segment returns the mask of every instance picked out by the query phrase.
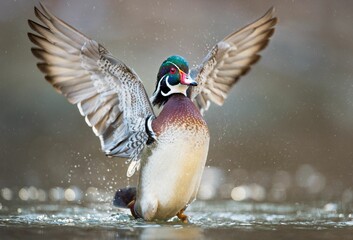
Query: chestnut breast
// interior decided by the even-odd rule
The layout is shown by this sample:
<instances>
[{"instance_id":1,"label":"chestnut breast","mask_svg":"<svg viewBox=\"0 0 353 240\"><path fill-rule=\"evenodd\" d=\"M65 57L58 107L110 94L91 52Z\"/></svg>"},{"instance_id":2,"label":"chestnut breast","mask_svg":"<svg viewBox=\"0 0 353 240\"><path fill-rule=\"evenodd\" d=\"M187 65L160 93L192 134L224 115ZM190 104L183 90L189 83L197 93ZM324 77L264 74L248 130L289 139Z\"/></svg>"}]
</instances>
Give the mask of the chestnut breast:
<instances>
[{"instance_id":1,"label":"chestnut breast","mask_svg":"<svg viewBox=\"0 0 353 240\"><path fill-rule=\"evenodd\" d=\"M195 134L199 131L208 131L207 125L200 112L195 106L191 100L187 97L182 94L173 94L164 106L163 109L159 115L152 123L152 127L157 137L168 130L169 128L178 129L182 131L191 131L195 133Z\"/></svg>"}]
</instances>

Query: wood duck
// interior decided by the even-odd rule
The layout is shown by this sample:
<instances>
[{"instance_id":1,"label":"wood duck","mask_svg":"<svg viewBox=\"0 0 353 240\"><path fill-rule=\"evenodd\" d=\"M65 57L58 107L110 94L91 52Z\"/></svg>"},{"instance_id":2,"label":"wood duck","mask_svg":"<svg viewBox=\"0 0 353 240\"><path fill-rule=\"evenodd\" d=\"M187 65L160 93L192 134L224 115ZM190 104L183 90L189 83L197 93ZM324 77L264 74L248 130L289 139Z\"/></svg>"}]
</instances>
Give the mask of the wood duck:
<instances>
[{"instance_id":1,"label":"wood duck","mask_svg":"<svg viewBox=\"0 0 353 240\"><path fill-rule=\"evenodd\" d=\"M148 220L166 220L176 216L184 222L189 221L183 211L196 197L208 153L210 136L207 125L202 116L212 102L222 105L232 87L242 75L248 72L252 64L258 61L260 57L258 53L267 45L273 33L277 20L273 15L272 8L260 19L228 36L214 46L200 65L192 69L183 57L175 55L167 58L162 64L158 72L155 90L150 100L138 75L121 61L115 57L100 44L84 35L52 14L46 7L41 4L41 10L35 7L35 15L43 25L29 20L29 25L37 34L28 33L28 37L36 45L31 52L39 59L38 68L45 74L45 78L56 90L67 98L69 102L78 106L79 111L100 141L102 150L109 157L127 158L130 164L126 175L130 177L140 169L139 179L137 188L129 187L117 190L114 200L114 206L130 208L133 217ZM163 108L158 116L154 113L153 106Z\"/></svg>"}]
</instances>

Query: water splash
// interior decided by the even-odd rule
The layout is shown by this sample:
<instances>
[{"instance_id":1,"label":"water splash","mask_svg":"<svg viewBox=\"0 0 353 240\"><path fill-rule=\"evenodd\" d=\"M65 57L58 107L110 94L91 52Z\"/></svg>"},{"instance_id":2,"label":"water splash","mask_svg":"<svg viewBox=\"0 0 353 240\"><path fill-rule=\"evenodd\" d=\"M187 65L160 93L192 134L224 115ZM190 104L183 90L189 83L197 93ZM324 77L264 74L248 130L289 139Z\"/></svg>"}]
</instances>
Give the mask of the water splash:
<instances>
[{"instance_id":1,"label":"water splash","mask_svg":"<svg viewBox=\"0 0 353 240\"><path fill-rule=\"evenodd\" d=\"M342 208L337 205L334 209L325 204L317 207L301 204L238 203L233 201L221 201L209 202L198 201L191 205L187 212L191 217L191 225L206 228L234 227L241 228L245 226L254 228L266 226L276 228L284 226L311 228L351 227L353 224L353 215L351 210L342 211ZM167 222L157 222L147 223L143 221L133 219L127 210L119 209L112 207L110 203L73 204L63 203L51 203L23 204L3 203L0 212L0 225L46 226L102 227L105 228L120 226L131 227L138 227L152 225L176 224L183 225L175 217ZM334 203L329 203L330 206Z\"/></svg>"},{"instance_id":2,"label":"water splash","mask_svg":"<svg viewBox=\"0 0 353 240\"><path fill-rule=\"evenodd\" d=\"M96 203L76 204L68 202L55 202L47 203L39 202L7 201L0 204L0 234L9 234L14 231L28 235L28 231L35 231L32 233L45 232L47 237L54 237L68 230L72 234L79 236L83 239L89 237L108 238L112 236L116 238L123 237L127 239L139 237L143 239L155 239L159 237L173 239L203 239L213 234L217 233L215 237L232 237L235 231L245 232L250 230L254 232L261 231L282 231L290 233L301 230L312 231L318 235L321 231L336 231L341 228L343 235L338 234L336 239L345 239L341 236L346 236L353 225L353 219L352 208L334 203L310 204L282 204L252 203L229 201L197 201L191 205L187 212L190 217L190 224L183 224L176 218L166 221L146 222L132 218L128 211L115 208L109 203Z\"/></svg>"}]
</instances>

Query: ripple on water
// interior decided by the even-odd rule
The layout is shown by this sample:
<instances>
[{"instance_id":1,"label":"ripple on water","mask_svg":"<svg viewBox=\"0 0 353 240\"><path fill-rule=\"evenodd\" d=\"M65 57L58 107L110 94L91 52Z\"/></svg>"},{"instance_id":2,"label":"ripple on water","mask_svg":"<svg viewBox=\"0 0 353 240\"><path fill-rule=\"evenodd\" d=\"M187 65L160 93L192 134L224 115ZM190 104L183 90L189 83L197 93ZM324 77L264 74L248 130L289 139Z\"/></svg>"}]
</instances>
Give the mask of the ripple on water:
<instances>
[{"instance_id":1,"label":"ripple on water","mask_svg":"<svg viewBox=\"0 0 353 240\"><path fill-rule=\"evenodd\" d=\"M339 212L339 208L335 212L325 210L325 205L315 206L300 204L284 204L238 203L233 201L203 202L199 201L194 203L187 212L191 219L191 225L186 225L182 224L175 218L167 222L153 222L147 223L141 220L136 220L131 217L128 211L112 208L110 204L91 204L87 205L63 204L46 204L42 203L21 205L22 204L7 204L3 203L0 212L0 226L39 226L43 227L60 226L100 228L119 228L123 229L140 228L146 228L150 229L164 227L183 228L187 226L200 227L204 229L231 228L245 229L249 228L254 229L276 229L285 227L300 228L314 228L319 229L342 228L353 226L352 211Z\"/></svg>"}]
</instances>

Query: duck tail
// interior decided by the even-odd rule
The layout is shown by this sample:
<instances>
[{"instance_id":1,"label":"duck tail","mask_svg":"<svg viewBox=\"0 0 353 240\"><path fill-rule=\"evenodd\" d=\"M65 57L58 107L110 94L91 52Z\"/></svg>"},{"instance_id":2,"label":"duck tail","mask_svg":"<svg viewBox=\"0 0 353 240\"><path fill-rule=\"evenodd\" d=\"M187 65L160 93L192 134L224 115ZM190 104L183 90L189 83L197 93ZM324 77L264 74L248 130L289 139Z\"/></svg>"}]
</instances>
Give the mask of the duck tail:
<instances>
[{"instance_id":1,"label":"duck tail","mask_svg":"<svg viewBox=\"0 0 353 240\"><path fill-rule=\"evenodd\" d=\"M129 204L130 206L132 202L136 200L136 187L126 187L124 188L118 189L116 193L113 201L113 205L117 207L124 208L129 208Z\"/></svg>"},{"instance_id":2,"label":"duck tail","mask_svg":"<svg viewBox=\"0 0 353 240\"><path fill-rule=\"evenodd\" d=\"M131 212L132 215L136 218L140 218L139 214L137 214L135 210L136 192L136 187L124 187L126 188L118 189L117 191L114 198L113 203L114 206L122 208L129 208Z\"/></svg>"}]
</instances>

